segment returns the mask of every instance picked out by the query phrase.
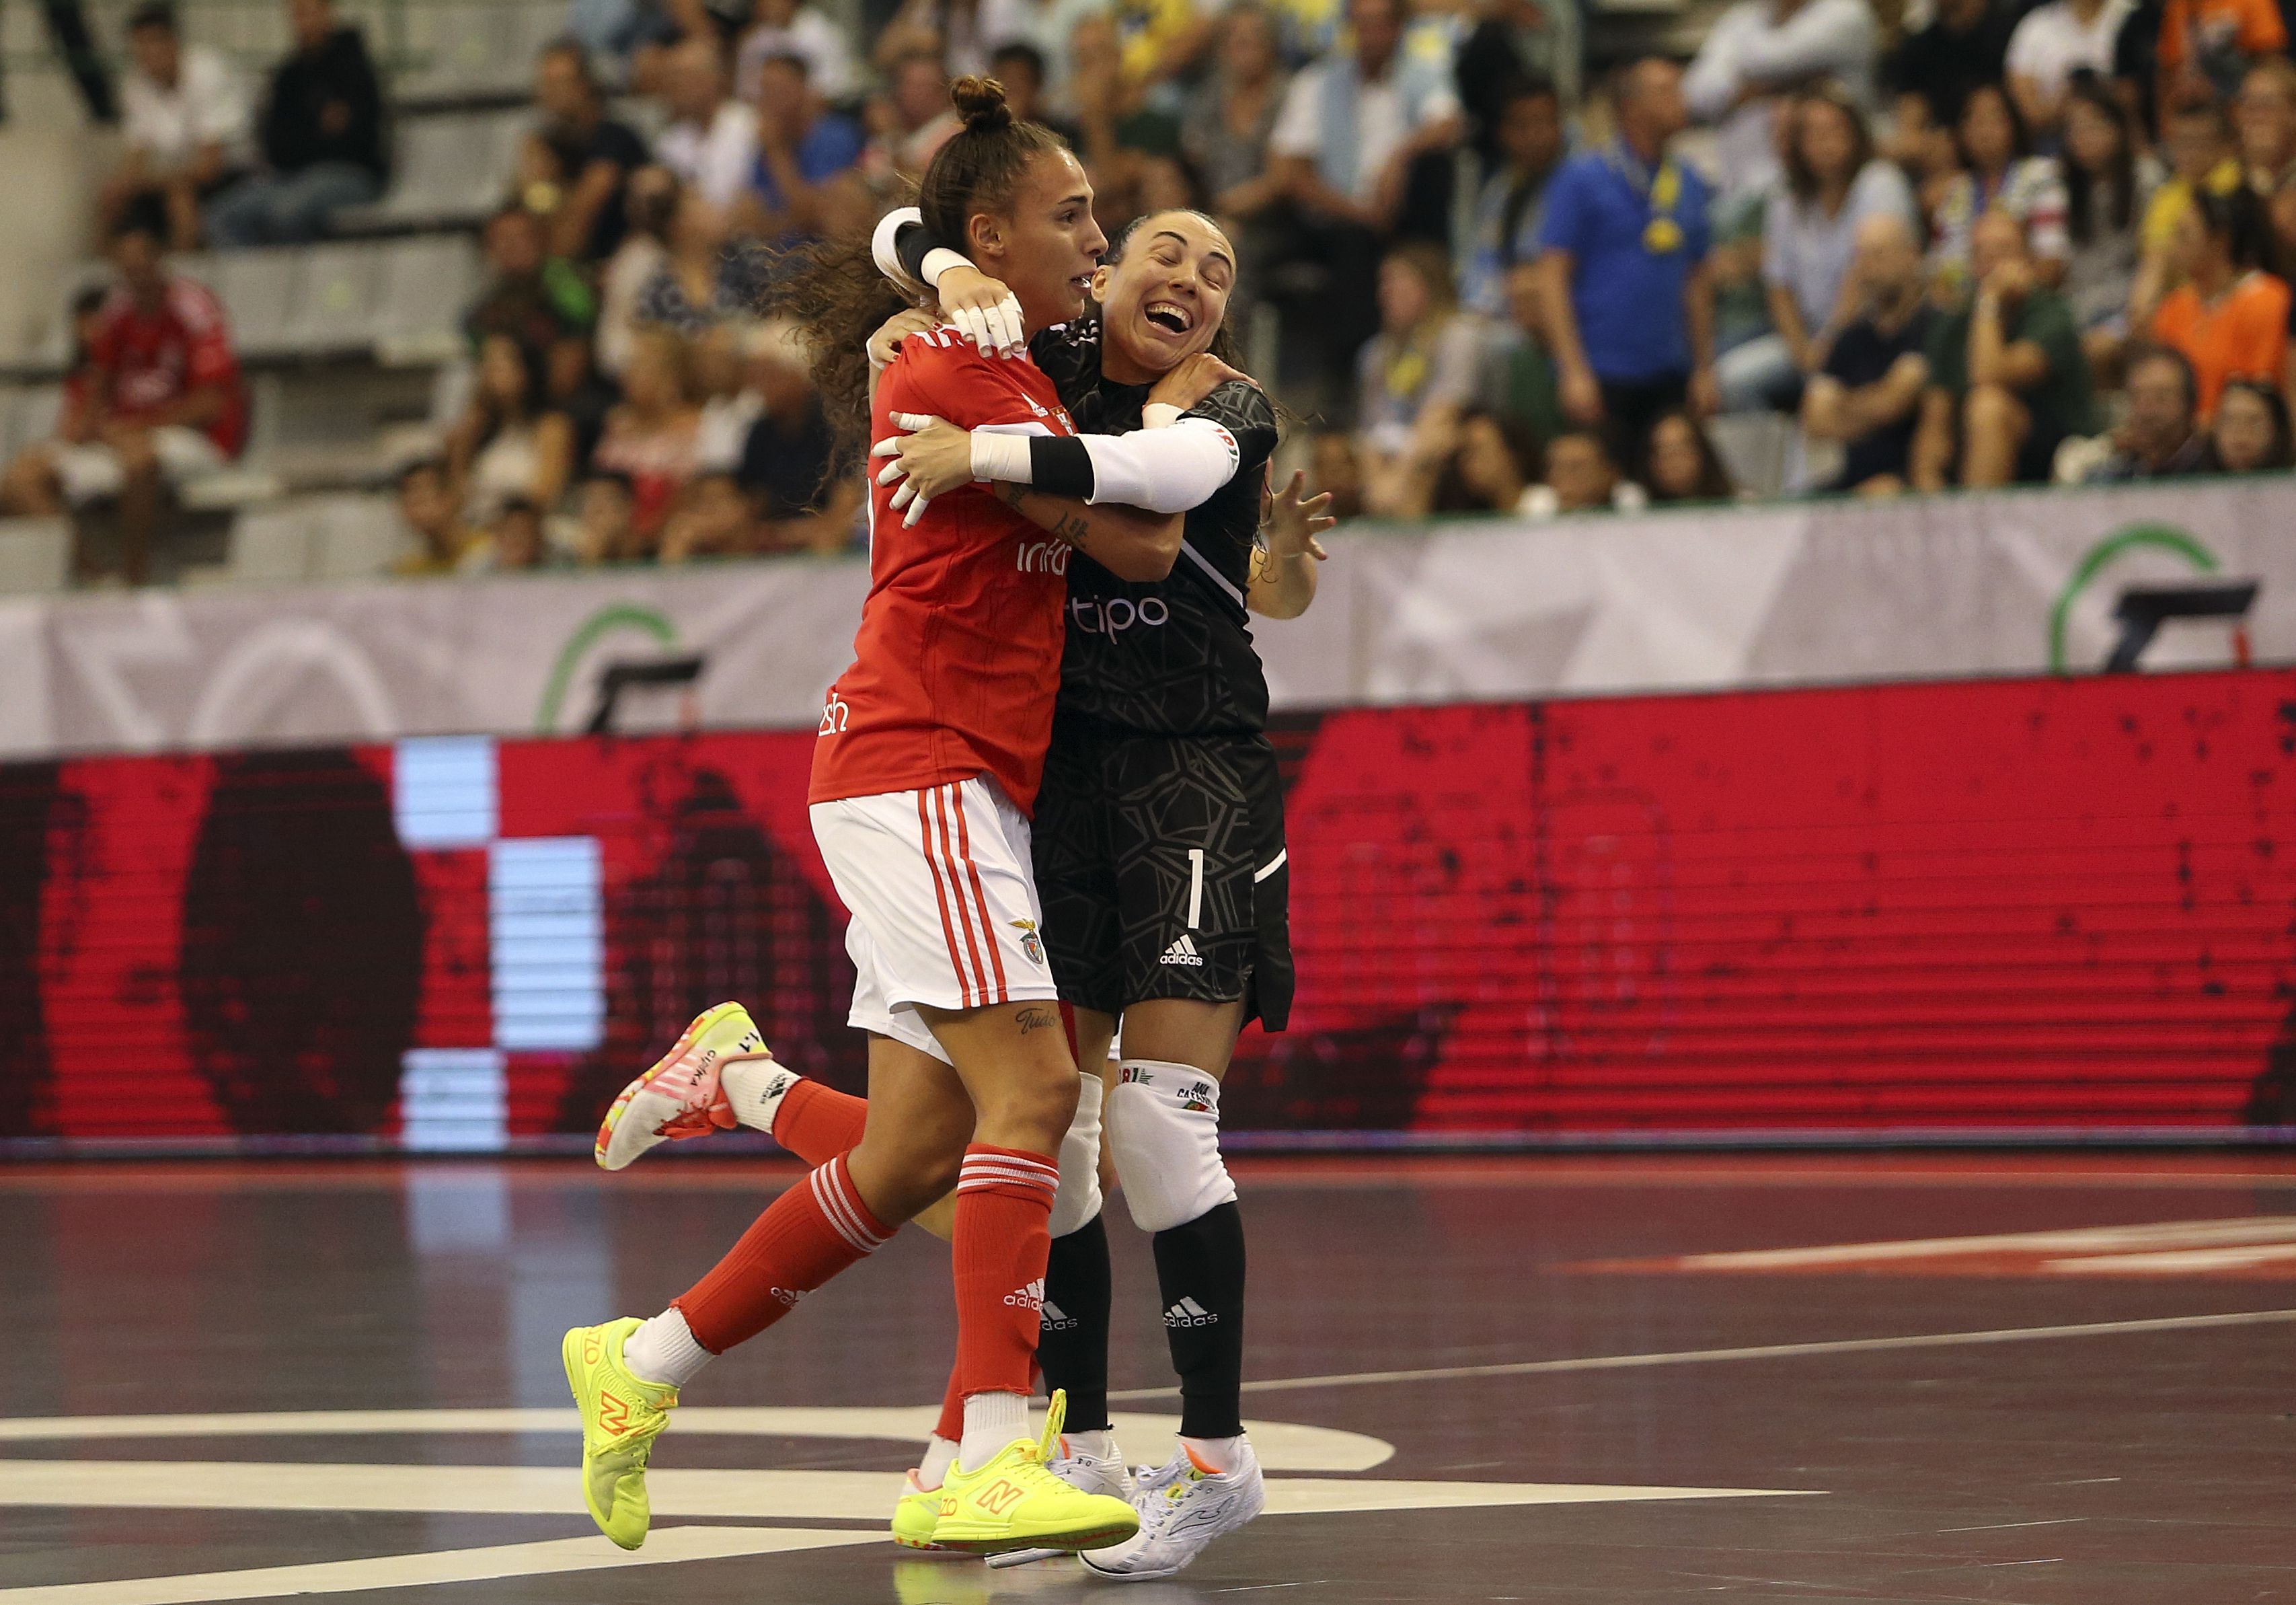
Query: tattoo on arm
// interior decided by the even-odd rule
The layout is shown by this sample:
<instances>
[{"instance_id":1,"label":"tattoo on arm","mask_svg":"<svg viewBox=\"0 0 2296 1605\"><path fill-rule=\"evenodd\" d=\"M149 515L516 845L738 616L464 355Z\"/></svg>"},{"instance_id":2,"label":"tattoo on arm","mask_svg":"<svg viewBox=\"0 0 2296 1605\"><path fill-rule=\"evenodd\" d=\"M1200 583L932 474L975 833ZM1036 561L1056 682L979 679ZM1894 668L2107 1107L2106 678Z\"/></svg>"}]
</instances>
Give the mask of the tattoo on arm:
<instances>
[{"instance_id":1,"label":"tattoo on arm","mask_svg":"<svg viewBox=\"0 0 2296 1605\"><path fill-rule=\"evenodd\" d=\"M1031 486L1013 482L998 482L996 493L1006 504L1038 523L1055 538L1081 551L1086 549L1091 530L1089 523L1082 514L1072 513L1061 513L1049 526L1029 512L1028 504L1036 492Z\"/></svg>"},{"instance_id":2,"label":"tattoo on arm","mask_svg":"<svg viewBox=\"0 0 2296 1605\"><path fill-rule=\"evenodd\" d=\"M1040 1029L1059 1026L1060 1021L1057 1011L1048 1008L1031 1006L1021 1008L1015 1017L1022 1035L1029 1034Z\"/></svg>"}]
</instances>

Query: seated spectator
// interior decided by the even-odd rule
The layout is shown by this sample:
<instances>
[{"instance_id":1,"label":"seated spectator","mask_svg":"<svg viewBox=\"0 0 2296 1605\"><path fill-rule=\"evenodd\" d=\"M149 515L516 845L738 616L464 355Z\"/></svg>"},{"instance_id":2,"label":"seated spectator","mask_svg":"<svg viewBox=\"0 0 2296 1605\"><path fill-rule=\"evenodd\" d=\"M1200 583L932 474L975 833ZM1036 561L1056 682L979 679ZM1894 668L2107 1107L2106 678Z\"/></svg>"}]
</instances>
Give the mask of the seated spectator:
<instances>
[{"instance_id":1,"label":"seated spectator","mask_svg":"<svg viewBox=\"0 0 2296 1605\"><path fill-rule=\"evenodd\" d=\"M600 276L596 346L598 366L607 375L618 377L627 363L632 342L639 326L639 310L643 296L669 259L668 234L682 201L682 186L666 169L647 166L633 175L627 192L627 233Z\"/></svg>"},{"instance_id":2,"label":"seated spectator","mask_svg":"<svg viewBox=\"0 0 2296 1605\"><path fill-rule=\"evenodd\" d=\"M1929 25L1906 36L1883 63L1881 75L1885 90L1894 98L1900 128L1907 124L1909 110L1915 119L1950 127L1957 123L1967 95L1977 86L2003 80L2009 42L2026 9L2013 0L1937 0Z\"/></svg>"},{"instance_id":3,"label":"seated spectator","mask_svg":"<svg viewBox=\"0 0 2296 1605\"><path fill-rule=\"evenodd\" d=\"M1321 346L1326 376L1335 379L1370 334L1377 257L1404 213L1414 163L1456 144L1464 125L1447 70L1402 51L1404 14L1400 0L1349 0L1352 48L1335 50L1298 73L1289 85L1269 140L1272 168L1298 230L1284 255L1318 262L1328 281L1318 307L1328 309L1328 328Z\"/></svg>"},{"instance_id":4,"label":"seated spectator","mask_svg":"<svg viewBox=\"0 0 2296 1605\"><path fill-rule=\"evenodd\" d=\"M2152 339L2189 358L2197 377L2197 406L2202 420L2212 418L2218 397L2227 380L2238 376L2279 382L2285 374L2292 292L2284 282L2259 269L2265 226L2259 204L2244 188L2226 194L2201 193L2178 217L2174 264L2185 283L2164 300L2149 325Z\"/></svg>"},{"instance_id":5,"label":"seated spectator","mask_svg":"<svg viewBox=\"0 0 2296 1605\"><path fill-rule=\"evenodd\" d=\"M553 344L545 358L545 394L547 409L566 417L574 435L573 459L577 468L586 463L603 432L606 416L619 399L619 387L597 369L593 340L571 334Z\"/></svg>"},{"instance_id":6,"label":"seated spectator","mask_svg":"<svg viewBox=\"0 0 2296 1605\"><path fill-rule=\"evenodd\" d=\"M480 538L462 566L462 572L474 573L529 572L561 566L562 561L549 542L543 509L526 498L512 498L499 509L489 530Z\"/></svg>"},{"instance_id":7,"label":"seated spectator","mask_svg":"<svg viewBox=\"0 0 2296 1605\"><path fill-rule=\"evenodd\" d=\"M714 37L698 36L687 38L666 53L660 73L660 95L672 120L655 141L655 160L720 210L732 207L752 181L758 152L758 115L749 104L729 97L724 56Z\"/></svg>"},{"instance_id":8,"label":"seated spectator","mask_svg":"<svg viewBox=\"0 0 2296 1605\"><path fill-rule=\"evenodd\" d=\"M1016 122L1037 122L1052 128L1074 148L1080 144L1081 136L1075 127L1053 115L1047 97L1047 69L1045 55L1035 45L1019 39L1000 44L989 61L989 75L1004 86L1007 106Z\"/></svg>"},{"instance_id":9,"label":"seated spectator","mask_svg":"<svg viewBox=\"0 0 2296 1605\"><path fill-rule=\"evenodd\" d=\"M793 56L804 63L806 78L814 92L833 106L856 97L860 85L846 29L819 9L797 0L756 0L749 29L740 41L735 67L735 90L741 99L766 110L767 103L763 97L765 63L777 57Z\"/></svg>"},{"instance_id":10,"label":"seated spectator","mask_svg":"<svg viewBox=\"0 0 2296 1605\"><path fill-rule=\"evenodd\" d=\"M731 243L726 213L690 185L681 189L668 235L668 255L639 295L635 317L638 325L660 326L691 341L717 323L748 317L763 283L763 259L756 247Z\"/></svg>"},{"instance_id":11,"label":"seated spectator","mask_svg":"<svg viewBox=\"0 0 2296 1605\"><path fill-rule=\"evenodd\" d=\"M19 516L55 516L98 501L116 499L124 576L131 586L145 582L166 490L227 465L244 447L247 402L222 306L207 289L168 270L163 257L164 211L149 198L128 210L115 231L111 255L119 280L88 322L86 362L70 387L53 439L25 449L0 481L0 513Z\"/></svg>"},{"instance_id":12,"label":"seated spectator","mask_svg":"<svg viewBox=\"0 0 2296 1605\"><path fill-rule=\"evenodd\" d=\"M865 488L859 473L837 473L833 432L815 388L802 343L785 327L768 326L752 336L748 360L747 391L758 403L735 468L735 479L750 500L761 523L760 550L833 553L852 546Z\"/></svg>"},{"instance_id":13,"label":"seated spectator","mask_svg":"<svg viewBox=\"0 0 2296 1605\"><path fill-rule=\"evenodd\" d=\"M1998 210L2021 224L2038 274L2051 284L2062 279L2071 250L2064 225L2068 202L2061 168L2054 159L2033 155L2030 135L2014 102L2002 86L1987 84L1970 91L1956 130L1965 170L1948 181L1932 212L1933 268L1948 297L1958 293L1971 269L1972 229L1977 218Z\"/></svg>"},{"instance_id":14,"label":"seated spectator","mask_svg":"<svg viewBox=\"0 0 2296 1605\"><path fill-rule=\"evenodd\" d=\"M223 249L309 242L325 235L335 212L379 199L389 178L382 92L359 28L340 22L331 0L286 0L296 50L275 70L258 126L263 168L217 195L209 209L205 225L211 243Z\"/></svg>"},{"instance_id":15,"label":"seated spectator","mask_svg":"<svg viewBox=\"0 0 2296 1605\"><path fill-rule=\"evenodd\" d=\"M2028 128L2042 134L2058 128L2068 92L2076 75L2084 73L2102 81L2112 75L2115 45L2128 6L2123 0L2049 0L2026 13L2011 36L2005 63L2009 89Z\"/></svg>"},{"instance_id":16,"label":"seated spectator","mask_svg":"<svg viewBox=\"0 0 2296 1605\"><path fill-rule=\"evenodd\" d=\"M491 333L507 334L530 352L544 356L563 337L586 333L597 315L594 292L578 268L565 259L547 254L543 220L521 207L512 206L496 214L488 224L484 244L489 279L463 320L464 333L475 347Z\"/></svg>"},{"instance_id":17,"label":"seated spectator","mask_svg":"<svg viewBox=\"0 0 2296 1605\"><path fill-rule=\"evenodd\" d=\"M700 473L685 489L665 521L657 555L660 563L674 565L699 557L725 557L751 555L758 548L756 511L731 473L718 471Z\"/></svg>"},{"instance_id":18,"label":"seated spectator","mask_svg":"<svg viewBox=\"0 0 2296 1605\"><path fill-rule=\"evenodd\" d=\"M649 160L644 142L633 129L611 116L585 47L569 37L546 45L537 61L535 95L541 118L521 144L518 191L528 210L546 220L548 253L573 263L598 262L614 256L629 227L627 193L630 179Z\"/></svg>"},{"instance_id":19,"label":"seated spectator","mask_svg":"<svg viewBox=\"0 0 2296 1605\"><path fill-rule=\"evenodd\" d=\"M2219 399L2215 420L2210 434L2210 467L2220 473L2284 472L2296 466L2296 440L2292 440L2287 401L2278 388L2264 382L2245 379L2230 381Z\"/></svg>"},{"instance_id":20,"label":"seated spectator","mask_svg":"<svg viewBox=\"0 0 2296 1605\"><path fill-rule=\"evenodd\" d=\"M593 467L626 475L631 487L633 541L640 554L656 551L668 514L693 470L699 428L699 410L693 401L689 355L682 341L664 332L651 329L638 337L623 375L623 400L608 416L605 430L592 457Z\"/></svg>"},{"instance_id":21,"label":"seated spectator","mask_svg":"<svg viewBox=\"0 0 2296 1605\"><path fill-rule=\"evenodd\" d=\"M98 202L101 225L111 230L139 197L152 196L164 205L168 248L177 251L195 250L202 236L202 208L213 196L236 181L252 159L252 114L246 89L221 54L209 48L183 43L175 8L168 0L148 0L131 13L127 27L130 62L120 86L126 158L103 186Z\"/></svg>"},{"instance_id":22,"label":"seated spectator","mask_svg":"<svg viewBox=\"0 0 2296 1605\"><path fill-rule=\"evenodd\" d=\"M1425 509L1414 514L1529 514L1538 502L1540 454L1536 439L1518 421L1477 408L1460 415L1444 443L1447 449L1435 462Z\"/></svg>"},{"instance_id":23,"label":"seated spectator","mask_svg":"<svg viewBox=\"0 0 2296 1605\"><path fill-rule=\"evenodd\" d=\"M1365 478L1353 434L1338 429L1318 432L1311 442L1310 473L1311 489L1317 493L1330 493L1333 515L1346 520L1365 516Z\"/></svg>"},{"instance_id":24,"label":"seated spectator","mask_svg":"<svg viewBox=\"0 0 2296 1605\"><path fill-rule=\"evenodd\" d=\"M1972 292L1961 309L1943 316L1931 328L1928 383L1911 457L1914 484L1925 491L1944 488L1958 465L1958 482L1968 488L2049 482L2057 446L2069 436L2091 434L2096 426L2090 374L2068 304L2039 277L2020 223L2009 212L1991 211L1980 218L1972 232Z\"/></svg>"},{"instance_id":25,"label":"seated spectator","mask_svg":"<svg viewBox=\"0 0 2296 1605\"><path fill-rule=\"evenodd\" d=\"M1516 268L1537 260L1544 190L1565 153L1566 144L1560 104L1552 84L1523 82L1507 92L1500 103L1494 136L1498 160L1485 180L1476 207L1472 255L1464 265L1460 289L1461 302L1475 313L1495 318L1506 317L1509 308L1507 277Z\"/></svg>"},{"instance_id":26,"label":"seated spectator","mask_svg":"<svg viewBox=\"0 0 2296 1605\"><path fill-rule=\"evenodd\" d=\"M1357 359L1357 422L1367 453L1374 459L1394 457L1406 449L1423 415L1431 408L1463 406L1474 392L1481 333L1477 322L1456 307L1448 264L1439 247L1416 243L1396 248L1382 262L1379 284L1380 333L1365 345Z\"/></svg>"},{"instance_id":27,"label":"seated spectator","mask_svg":"<svg viewBox=\"0 0 2296 1605\"><path fill-rule=\"evenodd\" d=\"M2286 25L2276 0L2165 0L2158 50L2159 70L2169 88L2204 89L2226 101L2237 94L2243 74L2259 60L2283 53L2289 44Z\"/></svg>"},{"instance_id":28,"label":"seated spectator","mask_svg":"<svg viewBox=\"0 0 2296 1605\"><path fill-rule=\"evenodd\" d=\"M645 555L633 527L634 488L628 475L611 471L598 471L585 478L578 490L576 551L580 562L591 564L636 561Z\"/></svg>"},{"instance_id":29,"label":"seated spectator","mask_svg":"<svg viewBox=\"0 0 2296 1605\"><path fill-rule=\"evenodd\" d=\"M2100 376L2119 373L2119 352L2128 333L2128 313L2140 260L2140 220L2164 177L2155 158L2136 149L2136 130L2110 87L2096 80L2079 80L2068 91L2064 114L2067 177L2067 230L2070 251L2063 291L2071 307L2092 365Z\"/></svg>"},{"instance_id":30,"label":"seated spectator","mask_svg":"<svg viewBox=\"0 0 2296 1605\"><path fill-rule=\"evenodd\" d=\"M1801 93L1785 105L1785 185L1767 206L1764 226L1762 276L1773 333L1735 347L1718 359L1717 371L1725 410L1790 409L1796 406L1806 377L1822 366L1831 341L1853 311L1844 289L1860 226L1870 217L1889 213L1908 220L1917 216L1914 196L1898 169L1875 157L1862 111L1838 86L1824 84Z\"/></svg>"},{"instance_id":31,"label":"seated spectator","mask_svg":"<svg viewBox=\"0 0 2296 1605\"><path fill-rule=\"evenodd\" d=\"M2257 63L2244 77L2234 110L2239 148L2251 187L2261 196L2269 196L2296 177L2296 65L2277 55Z\"/></svg>"},{"instance_id":32,"label":"seated spectator","mask_svg":"<svg viewBox=\"0 0 2296 1605\"><path fill-rule=\"evenodd\" d=\"M1669 154L1669 144L1687 121L1677 69L1654 56L1630 64L1619 74L1613 94L1617 135L1606 147L1572 156L1548 185L1540 238L1543 283L1538 300L1566 415L1581 427L1611 427L1621 440L1639 440L1660 413L1687 401L1699 412L1711 411L1717 399L1711 348L1712 287L1706 266L1708 191L1694 169Z\"/></svg>"},{"instance_id":33,"label":"seated spectator","mask_svg":"<svg viewBox=\"0 0 2296 1605\"><path fill-rule=\"evenodd\" d=\"M2196 193L2226 193L2244 186L2245 175L2236 150L2232 125L2221 103L2203 95L2174 103L2168 113L2166 140L2170 172L2145 210L2140 232L2140 260L2136 285L2131 293L2129 314L2131 328L2146 328L2162 297L2176 284L2176 270L2172 260L2177 221Z\"/></svg>"},{"instance_id":34,"label":"seated spectator","mask_svg":"<svg viewBox=\"0 0 2296 1605\"><path fill-rule=\"evenodd\" d=\"M1736 486L1706 429L1685 410L1675 409L1661 415L1654 423L1643 454L1642 482L1651 505L1729 501L1738 496Z\"/></svg>"},{"instance_id":35,"label":"seated spectator","mask_svg":"<svg viewBox=\"0 0 2296 1605\"><path fill-rule=\"evenodd\" d=\"M939 147L961 126L949 100L949 78L938 56L916 52L898 59L887 75L886 88L869 103L871 142L864 167L872 182L882 184L898 179L915 182Z\"/></svg>"},{"instance_id":36,"label":"seated spectator","mask_svg":"<svg viewBox=\"0 0 2296 1605\"><path fill-rule=\"evenodd\" d=\"M2140 347L2128 356L2126 386L2127 416L2112 436L2112 454L2085 476L2094 482L2113 482L2183 475L2209 470L2208 436L2199 428L2195 374L2191 363L2179 352L2165 347Z\"/></svg>"},{"instance_id":37,"label":"seated spectator","mask_svg":"<svg viewBox=\"0 0 2296 1605\"><path fill-rule=\"evenodd\" d=\"M1544 519L1564 514L1605 511L1639 511L1647 505L1643 489L1622 477L1602 431L1574 429L1556 437L1546 448L1545 482L1530 490L1521 509L1527 516Z\"/></svg>"},{"instance_id":38,"label":"seated spectator","mask_svg":"<svg viewBox=\"0 0 2296 1605\"><path fill-rule=\"evenodd\" d=\"M769 57L758 69L763 90L758 101L758 154L750 190L742 199L736 214L739 232L773 243L823 235L827 190L857 167L867 142L857 122L829 110L808 83L805 60L793 54Z\"/></svg>"},{"instance_id":39,"label":"seated spectator","mask_svg":"<svg viewBox=\"0 0 2296 1605\"><path fill-rule=\"evenodd\" d=\"M1828 490L1875 496L1902 491L1907 484L1916 417L1929 381L1928 341L1933 318L1923 284L1922 258L1912 227L1906 220L1882 213L1861 224L1849 286L1857 310L1833 342L1822 369L1805 390L1801 416L1803 431L1813 439L1839 442L1844 449L1842 470Z\"/></svg>"},{"instance_id":40,"label":"seated spectator","mask_svg":"<svg viewBox=\"0 0 2296 1605\"><path fill-rule=\"evenodd\" d=\"M1281 184L1272 166L1270 143L1289 80L1282 61L1278 24L1257 0L1241 0L1227 10L1213 65L1198 86L1182 129L1182 148L1204 182L1214 213L1233 226L1260 218L1281 200Z\"/></svg>"},{"instance_id":41,"label":"seated spectator","mask_svg":"<svg viewBox=\"0 0 2296 1605\"><path fill-rule=\"evenodd\" d=\"M402 470L398 482L398 507L406 527L420 543L416 549L399 559L392 572L405 578L434 577L459 573L484 552L484 538L466 523L448 468L443 460L426 458Z\"/></svg>"},{"instance_id":42,"label":"seated spectator","mask_svg":"<svg viewBox=\"0 0 2296 1605\"><path fill-rule=\"evenodd\" d=\"M447 433L445 457L467 522L490 527L504 506L521 498L545 508L554 506L570 483L575 463L576 439L570 419L548 407L545 362L508 335L489 334L480 345L475 383L468 407Z\"/></svg>"},{"instance_id":43,"label":"seated spectator","mask_svg":"<svg viewBox=\"0 0 2296 1605\"><path fill-rule=\"evenodd\" d=\"M1718 156L1725 193L1764 185L1777 175L1778 160L1773 126L1785 97L1820 78L1836 80L1857 104L1871 102L1882 34L1867 0L1737 0L1714 21L1683 80L1684 95L1696 120L1718 127Z\"/></svg>"},{"instance_id":44,"label":"seated spectator","mask_svg":"<svg viewBox=\"0 0 2296 1605\"><path fill-rule=\"evenodd\" d=\"M1540 300L1545 280L1536 262L1518 265L1506 277L1507 314L1484 342L1476 388L1479 403L1525 426L1536 440L1549 438L1563 427L1554 366L1540 337L1545 317Z\"/></svg>"}]
</instances>

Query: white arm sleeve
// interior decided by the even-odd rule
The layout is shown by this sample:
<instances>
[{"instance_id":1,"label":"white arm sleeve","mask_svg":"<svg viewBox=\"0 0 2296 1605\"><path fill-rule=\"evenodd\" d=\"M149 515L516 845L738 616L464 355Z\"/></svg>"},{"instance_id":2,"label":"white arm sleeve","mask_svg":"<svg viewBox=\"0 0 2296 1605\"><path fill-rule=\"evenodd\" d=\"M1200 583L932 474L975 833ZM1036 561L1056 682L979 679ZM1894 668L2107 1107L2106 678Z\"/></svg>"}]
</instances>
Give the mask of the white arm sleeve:
<instances>
[{"instance_id":1,"label":"white arm sleeve","mask_svg":"<svg viewBox=\"0 0 2296 1605\"><path fill-rule=\"evenodd\" d=\"M929 292L928 287L920 284L902 268L895 240L898 230L906 224L922 224L921 210L913 207L897 209L886 215L878 224L873 238L873 255L876 265L884 276L909 295L922 297Z\"/></svg>"},{"instance_id":2,"label":"white arm sleeve","mask_svg":"<svg viewBox=\"0 0 2296 1605\"><path fill-rule=\"evenodd\" d=\"M1209 419L1185 416L1167 429L1140 431L1122 435L1087 435L1080 437L1093 462L1095 489L1087 500L1094 505L1119 504L1162 514L1185 511L1201 505L1235 474L1241 459L1238 446L1227 429Z\"/></svg>"}]
</instances>

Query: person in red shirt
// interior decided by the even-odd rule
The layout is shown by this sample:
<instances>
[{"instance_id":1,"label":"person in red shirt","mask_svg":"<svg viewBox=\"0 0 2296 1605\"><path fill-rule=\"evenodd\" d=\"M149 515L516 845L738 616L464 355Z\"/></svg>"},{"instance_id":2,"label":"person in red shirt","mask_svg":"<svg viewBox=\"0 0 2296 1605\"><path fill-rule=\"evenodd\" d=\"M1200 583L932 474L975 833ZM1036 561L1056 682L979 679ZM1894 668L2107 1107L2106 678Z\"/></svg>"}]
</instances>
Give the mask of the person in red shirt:
<instances>
[{"instance_id":1,"label":"person in red shirt","mask_svg":"<svg viewBox=\"0 0 2296 1605\"><path fill-rule=\"evenodd\" d=\"M123 572L131 585L145 580L164 490L219 468L238 456L244 444L247 417L245 395L224 310L211 292L166 269L162 251L163 221L152 208L132 209L115 231L111 251L119 282L93 316L84 367L69 388L55 438L26 449L0 481L0 512L20 516L51 516L109 498L118 501Z\"/></svg>"},{"instance_id":2,"label":"person in red shirt","mask_svg":"<svg viewBox=\"0 0 2296 1605\"><path fill-rule=\"evenodd\" d=\"M847 942L857 975L851 1021L870 1033L870 1113L861 1141L778 1199L717 1267L660 1315L569 1332L564 1354L585 1426L586 1491L601 1527L633 1548L646 1531L643 1469L676 1392L716 1354L754 1336L951 1189L964 1441L938 1494L917 1491L922 1525L903 1541L983 1553L1031 1547L1078 1550L1121 1542L1139 1527L1124 1500L1069 1487L1046 1468L1058 1422L1041 1444L1025 1437L1060 1154L1081 1085L1044 950L1029 829L1059 688L1070 552L1083 548L1122 576L1160 580L1179 554L1181 518L1095 506L1049 532L1023 515L1034 490L1003 498L970 484L917 506L890 484L872 483L872 579L850 666L826 694L810 785L812 824L831 877L853 918ZM901 302L874 273L869 240L811 247L767 298L805 327L818 390L848 448L901 434L897 417L938 416L990 437L1063 439L1077 432L1050 379L1027 355L986 356L953 331L911 338L873 387L867 339ZM919 201L927 222L1013 290L1021 316L1012 343L1079 316L1104 243L1082 165L1046 128L1014 121L995 82L966 78L950 91L963 123L927 168ZM689 1035L703 1058L757 1056L745 1014L717 1038L710 1010ZM684 1041L656 1074L685 1063Z\"/></svg>"}]
</instances>

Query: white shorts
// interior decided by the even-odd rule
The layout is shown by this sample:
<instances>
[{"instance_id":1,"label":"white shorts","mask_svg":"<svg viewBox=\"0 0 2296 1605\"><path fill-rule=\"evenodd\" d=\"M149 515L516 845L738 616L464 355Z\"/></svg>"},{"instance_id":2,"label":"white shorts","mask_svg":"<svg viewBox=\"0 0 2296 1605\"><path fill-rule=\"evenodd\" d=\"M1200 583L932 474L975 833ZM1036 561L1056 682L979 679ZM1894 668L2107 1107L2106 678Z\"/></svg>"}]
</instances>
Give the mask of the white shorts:
<instances>
[{"instance_id":1,"label":"white shorts","mask_svg":"<svg viewBox=\"0 0 2296 1605\"><path fill-rule=\"evenodd\" d=\"M836 890L852 916L846 942L857 975L849 1023L947 1060L917 1007L958 1011L988 1005L1057 998L1040 934L1042 914L1033 877L1029 822L993 778L984 775L936 787L818 803L809 809L813 829Z\"/></svg>"},{"instance_id":2,"label":"white shorts","mask_svg":"<svg viewBox=\"0 0 2296 1605\"><path fill-rule=\"evenodd\" d=\"M47 457L56 474L65 500L74 506L119 495L126 478L119 453L107 442L52 443L47 449ZM172 487L226 466L226 457L206 433L181 425L164 425L151 431L152 445L162 478Z\"/></svg>"}]
</instances>

